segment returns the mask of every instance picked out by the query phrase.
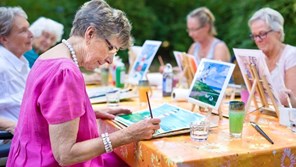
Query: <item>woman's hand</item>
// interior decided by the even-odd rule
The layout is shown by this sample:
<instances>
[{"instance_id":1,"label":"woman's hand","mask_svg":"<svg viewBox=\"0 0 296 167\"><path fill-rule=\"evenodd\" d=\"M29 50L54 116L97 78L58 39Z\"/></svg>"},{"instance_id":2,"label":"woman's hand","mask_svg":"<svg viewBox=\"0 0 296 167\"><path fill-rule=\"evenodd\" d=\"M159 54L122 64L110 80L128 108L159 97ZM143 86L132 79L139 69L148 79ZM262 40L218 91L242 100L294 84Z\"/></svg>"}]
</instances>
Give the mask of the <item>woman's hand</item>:
<instances>
[{"instance_id":1,"label":"woman's hand","mask_svg":"<svg viewBox=\"0 0 296 167\"><path fill-rule=\"evenodd\" d=\"M286 106L290 107L289 101L289 99L293 108L296 108L296 97L291 90L287 89L283 89L283 91L282 89L279 95L280 100L283 105Z\"/></svg>"},{"instance_id":2,"label":"woman's hand","mask_svg":"<svg viewBox=\"0 0 296 167\"><path fill-rule=\"evenodd\" d=\"M129 114L132 112L128 109L124 108L103 108L95 110L96 118L105 119L114 119L116 115L121 114Z\"/></svg>"},{"instance_id":3,"label":"woman's hand","mask_svg":"<svg viewBox=\"0 0 296 167\"><path fill-rule=\"evenodd\" d=\"M152 136L155 132L157 130L160 128L160 119L158 118L153 118L151 119L146 119L134 124L133 124L127 128L127 132L130 137L131 137L133 141L137 141L141 140L148 139L152 138Z\"/></svg>"}]
</instances>

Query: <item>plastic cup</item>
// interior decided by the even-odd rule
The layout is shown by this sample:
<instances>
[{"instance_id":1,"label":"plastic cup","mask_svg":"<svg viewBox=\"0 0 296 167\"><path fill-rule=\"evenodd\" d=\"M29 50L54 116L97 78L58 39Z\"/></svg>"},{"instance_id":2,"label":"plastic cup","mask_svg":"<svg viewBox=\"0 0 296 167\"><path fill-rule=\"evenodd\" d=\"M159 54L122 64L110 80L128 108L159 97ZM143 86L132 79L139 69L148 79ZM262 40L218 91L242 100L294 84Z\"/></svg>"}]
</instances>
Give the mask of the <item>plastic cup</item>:
<instances>
[{"instance_id":1,"label":"plastic cup","mask_svg":"<svg viewBox=\"0 0 296 167\"><path fill-rule=\"evenodd\" d=\"M241 97L241 100L246 104L249 97L249 93L247 89L242 89L240 93Z\"/></svg>"}]
</instances>

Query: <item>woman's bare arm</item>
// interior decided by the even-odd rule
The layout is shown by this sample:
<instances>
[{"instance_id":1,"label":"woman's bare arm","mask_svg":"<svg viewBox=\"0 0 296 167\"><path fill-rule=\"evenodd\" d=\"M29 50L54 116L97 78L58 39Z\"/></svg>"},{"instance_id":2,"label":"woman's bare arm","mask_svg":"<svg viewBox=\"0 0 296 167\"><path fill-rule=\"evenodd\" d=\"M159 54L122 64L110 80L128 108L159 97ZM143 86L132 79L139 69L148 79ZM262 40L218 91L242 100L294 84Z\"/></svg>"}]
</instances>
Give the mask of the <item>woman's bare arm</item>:
<instances>
[{"instance_id":1,"label":"woman's bare arm","mask_svg":"<svg viewBox=\"0 0 296 167\"><path fill-rule=\"evenodd\" d=\"M214 59L217 60L223 61L226 62L230 62L231 57L230 54L230 53L225 43L223 42L221 42L217 44L215 48L214 55Z\"/></svg>"},{"instance_id":2,"label":"woman's bare arm","mask_svg":"<svg viewBox=\"0 0 296 167\"><path fill-rule=\"evenodd\" d=\"M86 161L100 155L105 152L105 148L103 142L101 138L96 138L88 140L81 142L76 142L76 138L78 131L78 127L80 119L76 118L74 120L60 124L52 125L49 126L50 139L53 152L55 158L61 166L74 164ZM159 129L160 119L148 119L140 122L129 127L115 132L110 134L109 135L113 148L132 142L145 139L150 139L155 130Z\"/></svg>"}]
</instances>

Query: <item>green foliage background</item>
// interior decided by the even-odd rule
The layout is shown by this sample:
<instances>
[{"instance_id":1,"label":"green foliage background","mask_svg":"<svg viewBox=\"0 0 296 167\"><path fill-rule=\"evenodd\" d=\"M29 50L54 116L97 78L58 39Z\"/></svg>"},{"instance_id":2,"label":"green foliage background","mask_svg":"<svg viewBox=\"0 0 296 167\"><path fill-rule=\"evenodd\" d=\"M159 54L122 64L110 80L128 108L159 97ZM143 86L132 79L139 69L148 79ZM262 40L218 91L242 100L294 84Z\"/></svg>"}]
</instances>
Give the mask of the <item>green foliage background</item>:
<instances>
[{"instance_id":1,"label":"green foliage background","mask_svg":"<svg viewBox=\"0 0 296 167\"><path fill-rule=\"evenodd\" d=\"M295 37L296 31L294 27L296 24L295 10L296 11L296 0L282 0L278 1L272 0L248 0L246 1L224 0L140 0L106 0L111 6L125 11L133 26L132 34L135 38L135 45L142 45L146 39L159 40L164 42L157 54L162 56L165 62L170 62L175 65L175 61L172 52L174 50L187 51L192 41L188 36L186 31L186 15L192 10L201 6L206 6L212 11L216 18L216 25L218 32L218 37L226 42L231 52L233 48L256 48L253 42L248 38L249 32L247 22L251 15L257 10L263 7L270 7L279 11L285 17L285 31L286 35L285 42L292 45L296 43ZM65 28L64 38L67 38L71 27L71 23L76 11L86 0L0 0L0 6L21 6L27 13L31 23L40 16L49 17L64 24ZM124 60L127 61L127 52L125 51L119 53ZM153 62L154 66L158 65L157 57Z\"/></svg>"}]
</instances>

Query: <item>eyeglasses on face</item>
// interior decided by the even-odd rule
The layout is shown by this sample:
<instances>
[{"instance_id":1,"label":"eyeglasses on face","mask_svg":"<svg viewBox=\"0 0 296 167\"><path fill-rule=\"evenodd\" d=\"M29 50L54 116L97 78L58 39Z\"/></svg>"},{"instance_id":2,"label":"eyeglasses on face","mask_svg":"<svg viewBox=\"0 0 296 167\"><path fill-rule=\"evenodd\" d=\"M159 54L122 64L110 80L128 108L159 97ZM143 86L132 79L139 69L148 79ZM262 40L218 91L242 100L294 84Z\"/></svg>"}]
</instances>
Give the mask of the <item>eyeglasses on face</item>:
<instances>
[{"instance_id":1,"label":"eyeglasses on face","mask_svg":"<svg viewBox=\"0 0 296 167\"><path fill-rule=\"evenodd\" d=\"M189 33L190 32L195 32L203 28L205 26L201 26L197 28L193 28L189 29L189 28L185 30Z\"/></svg>"},{"instance_id":2,"label":"eyeglasses on face","mask_svg":"<svg viewBox=\"0 0 296 167\"><path fill-rule=\"evenodd\" d=\"M109 51L112 52L114 51L115 53L118 52L119 48L115 47L117 46L112 45L110 41L106 39L105 40L105 41L107 45Z\"/></svg>"},{"instance_id":3,"label":"eyeglasses on face","mask_svg":"<svg viewBox=\"0 0 296 167\"><path fill-rule=\"evenodd\" d=\"M264 39L267 37L268 33L272 32L274 30L270 30L265 32L260 32L258 35L250 34L250 38L255 41L257 39L263 40Z\"/></svg>"}]
</instances>

